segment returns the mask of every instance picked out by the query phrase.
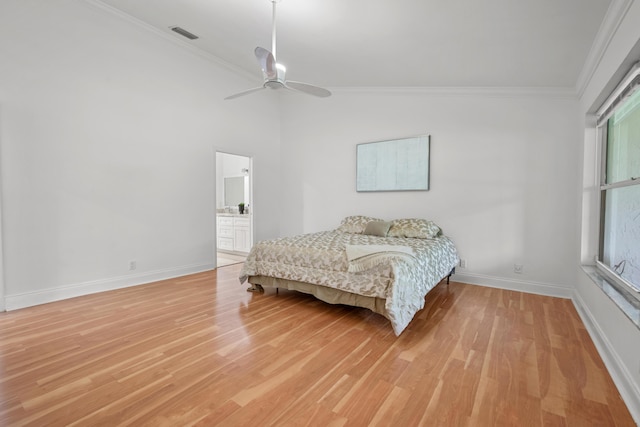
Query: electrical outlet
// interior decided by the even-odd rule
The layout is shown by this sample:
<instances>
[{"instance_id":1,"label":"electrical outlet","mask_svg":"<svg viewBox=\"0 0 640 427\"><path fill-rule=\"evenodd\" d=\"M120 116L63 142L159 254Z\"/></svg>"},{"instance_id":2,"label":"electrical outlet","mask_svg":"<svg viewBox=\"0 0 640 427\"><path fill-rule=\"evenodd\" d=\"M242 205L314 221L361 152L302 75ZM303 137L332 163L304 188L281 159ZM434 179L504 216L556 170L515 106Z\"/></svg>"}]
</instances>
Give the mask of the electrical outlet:
<instances>
[{"instance_id":1,"label":"electrical outlet","mask_svg":"<svg viewBox=\"0 0 640 427\"><path fill-rule=\"evenodd\" d=\"M129 262L129 270L132 271L136 269L137 265L136 261L134 260L133 260Z\"/></svg>"},{"instance_id":2,"label":"electrical outlet","mask_svg":"<svg viewBox=\"0 0 640 427\"><path fill-rule=\"evenodd\" d=\"M460 259L459 263L459 267L463 269L467 268L467 263L466 259Z\"/></svg>"},{"instance_id":3,"label":"electrical outlet","mask_svg":"<svg viewBox=\"0 0 640 427\"><path fill-rule=\"evenodd\" d=\"M514 264L514 272L518 274L522 274L523 272L523 265L521 264Z\"/></svg>"}]
</instances>

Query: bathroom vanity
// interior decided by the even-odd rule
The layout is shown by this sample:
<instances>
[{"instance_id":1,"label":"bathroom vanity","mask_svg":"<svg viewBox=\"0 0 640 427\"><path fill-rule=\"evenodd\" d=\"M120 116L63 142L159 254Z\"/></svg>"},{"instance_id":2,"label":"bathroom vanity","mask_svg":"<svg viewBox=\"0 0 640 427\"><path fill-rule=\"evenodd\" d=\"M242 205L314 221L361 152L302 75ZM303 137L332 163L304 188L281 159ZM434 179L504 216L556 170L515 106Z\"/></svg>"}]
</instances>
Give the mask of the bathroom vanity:
<instances>
[{"instance_id":1,"label":"bathroom vanity","mask_svg":"<svg viewBox=\"0 0 640 427\"><path fill-rule=\"evenodd\" d=\"M219 251L248 253L251 247L251 219L250 214L222 213L217 213L217 248Z\"/></svg>"}]
</instances>

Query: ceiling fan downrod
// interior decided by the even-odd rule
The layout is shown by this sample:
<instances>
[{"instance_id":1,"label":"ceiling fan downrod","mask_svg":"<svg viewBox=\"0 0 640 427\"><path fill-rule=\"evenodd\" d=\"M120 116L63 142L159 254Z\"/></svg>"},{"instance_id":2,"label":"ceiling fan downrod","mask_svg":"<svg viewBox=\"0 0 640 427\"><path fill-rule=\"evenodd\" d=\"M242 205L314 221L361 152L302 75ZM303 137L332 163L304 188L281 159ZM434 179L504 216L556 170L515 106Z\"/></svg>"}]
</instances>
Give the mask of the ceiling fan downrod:
<instances>
[{"instance_id":1,"label":"ceiling fan downrod","mask_svg":"<svg viewBox=\"0 0 640 427\"><path fill-rule=\"evenodd\" d=\"M276 4L281 0L271 0L272 4L272 49L271 51L273 56L277 63L276 46Z\"/></svg>"}]
</instances>

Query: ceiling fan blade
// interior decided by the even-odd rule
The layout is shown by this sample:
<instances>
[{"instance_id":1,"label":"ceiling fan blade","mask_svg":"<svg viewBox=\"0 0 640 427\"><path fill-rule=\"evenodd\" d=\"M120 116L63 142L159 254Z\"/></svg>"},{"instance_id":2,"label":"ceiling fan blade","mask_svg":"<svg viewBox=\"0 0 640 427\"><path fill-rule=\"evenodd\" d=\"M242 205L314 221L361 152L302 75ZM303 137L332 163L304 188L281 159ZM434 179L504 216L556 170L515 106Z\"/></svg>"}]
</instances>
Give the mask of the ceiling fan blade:
<instances>
[{"instance_id":1,"label":"ceiling fan blade","mask_svg":"<svg viewBox=\"0 0 640 427\"><path fill-rule=\"evenodd\" d=\"M326 89L306 83L293 81L286 81L285 72L285 68L276 62L276 3L281 0L271 0L273 12L272 27L272 52L259 46L254 49L254 53L262 70L264 79L263 86L245 91L229 96L225 100L233 99L267 88L276 90L283 88L308 94L319 97L328 97L332 93Z\"/></svg>"},{"instance_id":2,"label":"ceiling fan blade","mask_svg":"<svg viewBox=\"0 0 640 427\"><path fill-rule=\"evenodd\" d=\"M229 96L223 99L228 100L229 100L237 98L255 92L265 89L265 88L266 87L262 86L260 87L254 88L237 93Z\"/></svg>"},{"instance_id":3,"label":"ceiling fan blade","mask_svg":"<svg viewBox=\"0 0 640 427\"><path fill-rule=\"evenodd\" d=\"M331 95L330 91L326 89L306 83L294 81L286 81L285 86L290 89L308 94L319 97L327 97Z\"/></svg>"},{"instance_id":4,"label":"ceiling fan blade","mask_svg":"<svg viewBox=\"0 0 640 427\"><path fill-rule=\"evenodd\" d=\"M261 47L256 47L254 51L256 57L258 61L263 72L264 78L267 80L271 80L276 78L277 76L276 61L274 55L269 51Z\"/></svg>"}]
</instances>

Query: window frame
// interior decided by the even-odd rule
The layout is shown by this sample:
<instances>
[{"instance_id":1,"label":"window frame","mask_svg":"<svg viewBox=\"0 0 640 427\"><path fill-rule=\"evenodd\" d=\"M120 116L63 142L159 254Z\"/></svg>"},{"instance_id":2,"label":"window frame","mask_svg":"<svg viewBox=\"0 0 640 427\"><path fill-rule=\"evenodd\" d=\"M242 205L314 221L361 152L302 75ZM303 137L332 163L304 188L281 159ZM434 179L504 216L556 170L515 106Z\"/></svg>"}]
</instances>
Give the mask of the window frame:
<instances>
[{"instance_id":1,"label":"window frame","mask_svg":"<svg viewBox=\"0 0 640 427\"><path fill-rule=\"evenodd\" d=\"M631 177L625 180L607 184L608 136L609 132L608 125L609 120L626 100L637 91L640 91L640 62L637 62L631 69L597 112L597 132L600 148L599 152L600 158L598 175L599 179L598 186L600 194L599 200L598 237L598 251L595 261L596 269L610 281L620 286L638 300L640 300L640 287L631 283L615 272L602 261L604 255L606 196L608 190L640 185L640 177Z\"/></svg>"}]
</instances>

